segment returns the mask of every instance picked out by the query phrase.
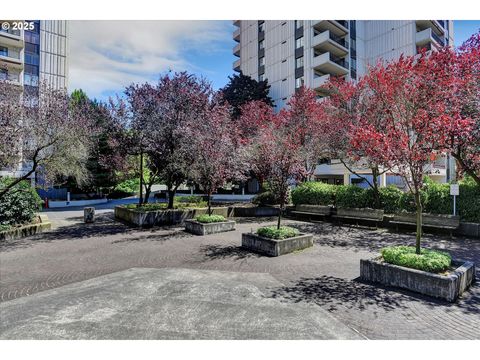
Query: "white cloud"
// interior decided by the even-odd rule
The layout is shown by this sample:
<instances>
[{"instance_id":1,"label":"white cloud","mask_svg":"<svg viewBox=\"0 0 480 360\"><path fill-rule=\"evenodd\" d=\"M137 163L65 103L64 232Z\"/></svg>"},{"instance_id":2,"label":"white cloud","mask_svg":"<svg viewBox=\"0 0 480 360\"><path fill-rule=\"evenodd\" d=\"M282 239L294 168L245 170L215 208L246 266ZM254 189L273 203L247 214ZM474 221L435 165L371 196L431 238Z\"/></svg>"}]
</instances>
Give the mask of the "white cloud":
<instances>
[{"instance_id":1,"label":"white cloud","mask_svg":"<svg viewBox=\"0 0 480 360\"><path fill-rule=\"evenodd\" d=\"M70 46L69 65L69 89L82 88L91 97L101 98L104 91L120 91L132 82L142 82L156 80L159 74L168 70L187 70L198 69L197 65L188 63L182 56L182 52L189 50L210 52L219 50L220 46L231 39L231 33L229 22L213 21L107 21L70 21L70 33L69 42Z\"/></svg>"}]
</instances>

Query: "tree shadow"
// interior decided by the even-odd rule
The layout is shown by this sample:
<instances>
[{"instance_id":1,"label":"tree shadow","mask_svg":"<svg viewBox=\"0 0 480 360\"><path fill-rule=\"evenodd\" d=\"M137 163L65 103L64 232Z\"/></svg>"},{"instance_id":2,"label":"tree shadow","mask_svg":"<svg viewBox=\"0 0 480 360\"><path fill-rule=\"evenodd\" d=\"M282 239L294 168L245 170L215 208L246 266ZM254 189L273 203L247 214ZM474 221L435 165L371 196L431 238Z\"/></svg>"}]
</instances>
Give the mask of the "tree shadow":
<instances>
[{"instance_id":1,"label":"tree shadow","mask_svg":"<svg viewBox=\"0 0 480 360\"><path fill-rule=\"evenodd\" d=\"M243 260L249 258L257 258L262 256L252 252L239 246L229 246L211 245L201 246L200 250L208 261L213 260L223 259L236 260Z\"/></svg>"},{"instance_id":2,"label":"tree shadow","mask_svg":"<svg viewBox=\"0 0 480 360\"><path fill-rule=\"evenodd\" d=\"M233 219L239 224L250 224L248 223L260 224L275 221L277 220L277 217L237 217Z\"/></svg>"},{"instance_id":3,"label":"tree shadow","mask_svg":"<svg viewBox=\"0 0 480 360\"><path fill-rule=\"evenodd\" d=\"M380 308L386 311L391 311L408 308L407 303L414 301L428 301L437 304L449 304L438 300L432 300L421 295L397 289L364 282L359 279L349 280L325 275L313 278L301 278L292 285L274 289L271 293L271 297L283 301L299 303L301 302L314 304L325 307L330 311L338 311L345 308L357 311L364 311L371 307Z\"/></svg>"}]
</instances>

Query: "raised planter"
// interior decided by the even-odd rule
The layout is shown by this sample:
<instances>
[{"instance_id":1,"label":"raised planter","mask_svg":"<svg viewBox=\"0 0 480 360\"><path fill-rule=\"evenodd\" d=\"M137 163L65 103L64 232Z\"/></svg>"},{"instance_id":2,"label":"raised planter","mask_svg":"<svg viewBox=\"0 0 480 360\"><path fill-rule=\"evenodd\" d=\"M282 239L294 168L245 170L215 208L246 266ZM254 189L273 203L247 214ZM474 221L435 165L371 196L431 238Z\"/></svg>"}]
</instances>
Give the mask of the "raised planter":
<instances>
[{"instance_id":1,"label":"raised planter","mask_svg":"<svg viewBox=\"0 0 480 360\"><path fill-rule=\"evenodd\" d=\"M51 223L48 219L47 215L41 213L38 217L38 223L30 224L14 227L10 229L0 232L0 241L5 240L12 240L29 236L51 229Z\"/></svg>"},{"instance_id":2,"label":"raised planter","mask_svg":"<svg viewBox=\"0 0 480 360\"><path fill-rule=\"evenodd\" d=\"M443 214L432 214L422 213L422 227L440 229L452 231L460 227L460 217L451 215ZM398 225L416 226L416 213L408 213L406 212L404 213L393 214L393 218L390 222L391 224L396 225L398 231Z\"/></svg>"},{"instance_id":3,"label":"raised planter","mask_svg":"<svg viewBox=\"0 0 480 360\"><path fill-rule=\"evenodd\" d=\"M366 260L362 259L360 262L360 278L363 280L378 283L384 285L398 287L404 289L453 302L468 288L475 279L475 268L474 263L466 261L456 260L452 260L452 264L456 269L446 275L437 274L390 264L377 259Z\"/></svg>"},{"instance_id":4,"label":"raised planter","mask_svg":"<svg viewBox=\"0 0 480 360\"><path fill-rule=\"evenodd\" d=\"M235 230L235 226L236 222L231 220L221 222L207 223L202 223L195 220L185 220L185 231L198 235L205 235L224 232L231 231Z\"/></svg>"},{"instance_id":5,"label":"raised planter","mask_svg":"<svg viewBox=\"0 0 480 360\"><path fill-rule=\"evenodd\" d=\"M296 205L294 210L290 212L292 215L296 216L305 217L320 216L327 217L331 215L332 210L332 206L314 205L302 204L298 204L300 205Z\"/></svg>"},{"instance_id":6,"label":"raised planter","mask_svg":"<svg viewBox=\"0 0 480 360\"><path fill-rule=\"evenodd\" d=\"M263 237L253 233L242 233L242 247L243 247L252 251L270 256L278 256L286 254L313 246L313 234L301 234L292 238L282 239L272 239Z\"/></svg>"},{"instance_id":7,"label":"raised planter","mask_svg":"<svg viewBox=\"0 0 480 360\"><path fill-rule=\"evenodd\" d=\"M186 220L196 218L197 216L207 214L208 208L182 209L148 211L138 211L121 206L115 206L115 218L136 226L144 227L148 227L164 225L170 225L181 224ZM228 212L228 207L216 207L212 209L212 214L221 215L227 218Z\"/></svg>"}]
</instances>

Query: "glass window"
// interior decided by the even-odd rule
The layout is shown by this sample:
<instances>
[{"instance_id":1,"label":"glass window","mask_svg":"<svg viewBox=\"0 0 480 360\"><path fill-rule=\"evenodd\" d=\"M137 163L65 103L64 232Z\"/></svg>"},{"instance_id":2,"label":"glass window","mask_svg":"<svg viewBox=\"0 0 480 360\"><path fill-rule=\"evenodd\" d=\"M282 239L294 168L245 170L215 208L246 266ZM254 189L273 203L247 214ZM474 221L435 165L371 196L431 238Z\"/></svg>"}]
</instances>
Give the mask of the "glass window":
<instances>
[{"instance_id":1,"label":"glass window","mask_svg":"<svg viewBox=\"0 0 480 360\"><path fill-rule=\"evenodd\" d=\"M261 57L259 60L259 66L265 66L265 57Z\"/></svg>"},{"instance_id":2,"label":"glass window","mask_svg":"<svg viewBox=\"0 0 480 360\"><path fill-rule=\"evenodd\" d=\"M303 20L295 20L295 28L298 29L302 27L303 27Z\"/></svg>"},{"instance_id":3,"label":"glass window","mask_svg":"<svg viewBox=\"0 0 480 360\"><path fill-rule=\"evenodd\" d=\"M0 69L0 79L3 80L7 80L8 76L8 71L5 69Z\"/></svg>"},{"instance_id":4,"label":"glass window","mask_svg":"<svg viewBox=\"0 0 480 360\"><path fill-rule=\"evenodd\" d=\"M296 78L295 82L295 86L297 89L304 85L304 77L302 76L303 77Z\"/></svg>"},{"instance_id":5,"label":"glass window","mask_svg":"<svg viewBox=\"0 0 480 360\"><path fill-rule=\"evenodd\" d=\"M304 66L304 57L302 56L303 57L296 58L295 62L295 66L296 68L300 68Z\"/></svg>"},{"instance_id":6,"label":"glass window","mask_svg":"<svg viewBox=\"0 0 480 360\"><path fill-rule=\"evenodd\" d=\"M260 32L264 32L265 30L265 23L263 22L259 24L258 27L258 31Z\"/></svg>"},{"instance_id":7,"label":"glass window","mask_svg":"<svg viewBox=\"0 0 480 360\"><path fill-rule=\"evenodd\" d=\"M301 37L297 39L296 40L296 48L300 48L304 46L304 39L305 38Z\"/></svg>"},{"instance_id":8,"label":"glass window","mask_svg":"<svg viewBox=\"0 0 480 360\"><path fill-rule=\"evenodd\" d=\"M262 39L259 43L259 49L264 49L265 45L264 39L263 41Z\"/></svg>"},{"instance_id":9,"label":"glass window","mask_svg":"<svg viewBox=\"0 0 480 360\"><path fill-rule=\"evenodd\" d=\"M1 46L0 47L0 55L3 56L8 56L8 48Z\"/></svg>"},{"instance_id":10,"label":"glass window","mask_svg":"<svg viewBox=\"0 0 480 360\"><path fill-rule=\"evenodd\" d=\"M265 79L265 74L260 74L259 77L259 81L265 81L266 77Z\"/></svg>"}]
</instances>

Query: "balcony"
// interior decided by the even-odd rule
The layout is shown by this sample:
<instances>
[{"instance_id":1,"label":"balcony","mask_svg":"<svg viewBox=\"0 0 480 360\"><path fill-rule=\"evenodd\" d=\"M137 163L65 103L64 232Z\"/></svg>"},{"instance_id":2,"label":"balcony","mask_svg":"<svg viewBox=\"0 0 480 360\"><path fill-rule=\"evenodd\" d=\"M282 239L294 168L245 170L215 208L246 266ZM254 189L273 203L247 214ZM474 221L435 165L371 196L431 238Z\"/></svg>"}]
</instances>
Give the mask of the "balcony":
<instances>
[{"instance_id":1,"label":"balcony","mask_svg":"<svg viewBox=\"0 0 480 360\"><path fill-rule=\"evenodd\" d=\"M0 44L5 45L3 46L23 47L23 43L24 41L22 32L19 30L14 30L10 29L6 30L0 29Z\"/></svg>"},{"instance_id":2,"label":"balcony","mask_svg":"<svg viewBox=\"0 0 480 360\"><path fill-rule=\"evenodd\" d=\"M233 51L233 55L239 57L240 57L240 51L241 47L240 43L238 43L234 46Z\"/></svg>"},{"instance_id":3,"label":"balcony","mask_svg":"<svg viewBox=\"0 0 480 360\"><path fill-rule=\"evenodd\" d=\"M429 28L433 30L433 32L440 36L442 36L445 34L445 30L443 26L436 20L416 20L417 32L422 31Z\"/></svg>"},{"instance_id":4,"label":"balcony","mask_svg":"<svg viewBox=\"0 0 480 360\"><path fill-rule=\"evenodd\" d=\"M348 34L348 25L346 21L344 20L314 20L312 25L314 29L320 32L327 31L327 30L334 34L338 36L343 36L347 34Z\"/></svg>"},{"instance_id":5,"label":"balcony","mask_svg":"<svg viewBox=\"0 0 480 360\"><path fill-rule=\"evenodd\" d=\"M348 74L349 70L348 69L348 61L344 58L337 57L329 52L327 52L320 55L315 56L313 59L312 68L321 72L325 74L330 74L335 76L339 76Z\"/></svg>"},{"instance_id":6,"label":"balcony","mask_svg":"<svg viewBox=\"0 0 480 360\"><path fill-rule=\"evenodd\" d=\"M344 38L342 38L334 34L328 30L314 36L312 44L313 48L322 52L330 52L336 56L344 56L348 54L348 41Z\"/></svg>"},{"instance_id":7,"label":"balcony","mask_svg":"<svg viewBox=\"0 0 480 360\"><path fill-rule=\"evenodd\" d=\"M240 66L241 64L241 59L236 60L233 64L233 70L237 72L240 72L241 70Z\"/></svg>"},{"instance_id":8,"label":"balcony","mask_svg":"<svg viewBox=\"0 0 480 360\"><path fill-rule=\"evenodd\" d=\"M0 63L6 63L9 67L10 68L19 69L23 69L23 56L22 58L20 49L17 49L7 48L7 51L1 51L0 54Z\"/></svg>"},{"instance_id":9,"label":"balcony","mask_svg":"<svg viewBox=\"0 0 480 360\"><path fill-rule=\"evenodd\" d=\"M237 41L235 42L240 42L240 36L241 32L240 28L239 28L235 30L233 34L233 40Z\"/></svg>"},{"instance_id":10,"label":"balcony","mask_svg":"<svg viewBox=\"0 0 480 360\"><path fill-rule=\"evenodd\" d=\"M240 27L241 21L242 20L233 20L233 25L239 27Z\"/></svg>"},{"instance_id":11,"label":"balcony","mask_svg":"<svg viewBox=\"0 0 480 360\"><path fill-rule=\"evenodd\" d=\"M323 87L329 80L330 79L330 75L329 74L321 75L314 74L313 85L313 89L322 94L326 94L327 92Z\"/></svg>"},{"instance_id":12,"label":"balcony","mask_svg":"<svg viewBox=\"0 0 480 360\"><path fill-rule=\"evenodd\" d=\"M21 72L15 72L9 71L7 72L0 72L0 80L9 82L16 85L23 85L23 77Z\"/></svg>"},{"instance_id":13,"label":"balcony","mask_svg":"<svg viewBox=\"0 0 480 360\"><path fill-rule=\"evenodd\" d=\"M434 41L437 46L437 47L441 47L445 46L445 39L436 34L430 27L426 29L416 33L416 39L415 37L416 45L418 46L422 46L430 44Z\"/></svg>"}]
</instances>

